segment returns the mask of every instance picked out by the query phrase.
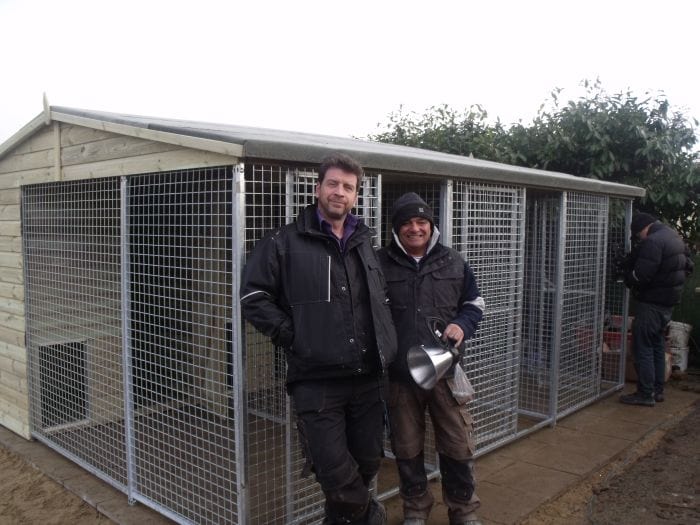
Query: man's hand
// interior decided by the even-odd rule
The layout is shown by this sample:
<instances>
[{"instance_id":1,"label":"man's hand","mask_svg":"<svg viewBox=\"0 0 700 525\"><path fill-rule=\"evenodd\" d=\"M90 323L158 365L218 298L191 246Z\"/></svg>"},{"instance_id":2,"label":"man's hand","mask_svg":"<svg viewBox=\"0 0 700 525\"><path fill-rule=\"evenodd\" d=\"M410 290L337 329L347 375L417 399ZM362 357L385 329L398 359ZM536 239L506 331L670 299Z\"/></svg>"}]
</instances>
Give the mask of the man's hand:
<instances>
[{"instance_id":1,"label":"man's hand","mask_svg":"<svg viewBox=\"0 0 700 525\"><path fill-rule=\"evenodd\" d=\"M464 338L464 331L456 324L452 323L448 324L443 333L443 340L450 342L454 348L459 348Z\"/></svg>"}]
</instances>

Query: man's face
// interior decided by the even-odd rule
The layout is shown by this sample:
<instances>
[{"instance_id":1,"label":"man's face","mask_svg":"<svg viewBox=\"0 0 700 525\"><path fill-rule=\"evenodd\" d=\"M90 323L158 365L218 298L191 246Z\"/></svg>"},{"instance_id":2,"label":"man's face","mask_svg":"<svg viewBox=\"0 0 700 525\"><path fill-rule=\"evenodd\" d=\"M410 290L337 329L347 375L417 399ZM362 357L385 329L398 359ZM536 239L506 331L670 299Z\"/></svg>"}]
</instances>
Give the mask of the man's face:
<instances>
[{"instance_id":1,"label":"man's face","mask_svg":"<svg viewBox=\"0 0 700 525\"><path fill-rule=\"evenodd\" d=\"M344 220L347 215L355 205L358 197L357 176L353 173L346 172L338 168L329 168L321 184L317 184L316 193L320 213L327 220Z\"/></svg>"},{"instance_id":2,"label":"man's face","mask_svg":"<svg viewBox=\"0 0 700 525\"><path fill-rule=\"evenodd\" d=\"M431 223L427 219L420 217L414 217L400 226L398 234L401 244L410 255L417 256L421 256L425 254L431 237Z\"/></svg>"}]
</instances>

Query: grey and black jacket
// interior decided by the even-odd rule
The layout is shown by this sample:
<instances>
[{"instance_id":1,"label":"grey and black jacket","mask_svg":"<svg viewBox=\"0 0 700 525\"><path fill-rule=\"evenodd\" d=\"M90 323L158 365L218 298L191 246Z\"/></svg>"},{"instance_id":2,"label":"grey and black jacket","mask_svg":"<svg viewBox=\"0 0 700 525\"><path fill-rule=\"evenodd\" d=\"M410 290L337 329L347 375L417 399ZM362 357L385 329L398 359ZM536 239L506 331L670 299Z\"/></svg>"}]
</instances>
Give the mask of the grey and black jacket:
<instances>
[{"instance_id":1,"label":"grey and black jacket","mask_svg":"<svg viewBox=\"0 0 700 525\"><path fill-rule=\"evenodd\" d=\"M418 263L404 251L395 238L390 245L379 250L379 258L389 290L389 295L398 341L398 355L389 372L391 381L411 382L407 364L407 355L409 347L417 345L435 346L435 339L429 328L427 318L434 317L442 319L446 324L455 323L463 330L465 342L473 336L483 316L484 302L480 294L473 271L456 250L436 243Z\"/></svg>"},{"instance_id":2,"label":"grey and black jacket","mask_svg":"<svg viewBox=\"0 0 700 525\"><path fill-rule=\"evenodd\" d=\"M372 231L361 221L350 237L342 254L338 243L331 235L321 232L315 204L303 210L296 221L270 233L257 243L246 264L241 287L241 304L244 317L277 345L285 349L288 367L287 382L367 375L382 375L396 356L396 336L386 291L386 284L370 240Z\"/></svg>"},{"instance_id":3,"label":"grey and black jacket","mask_svg":"<svg viewBox=\"0 0 700 525\"><path fill-rule=\"evenodd\" d=\"M637 301L670 307L680 302L683 288L686 278L693 270L693 264L687 247L681 237L670 227L660 222L656 222L650 226L646 238L641 241L632 252L630 271L626 277L625 282L631 289Z\"/></svg>"}]
</instances>

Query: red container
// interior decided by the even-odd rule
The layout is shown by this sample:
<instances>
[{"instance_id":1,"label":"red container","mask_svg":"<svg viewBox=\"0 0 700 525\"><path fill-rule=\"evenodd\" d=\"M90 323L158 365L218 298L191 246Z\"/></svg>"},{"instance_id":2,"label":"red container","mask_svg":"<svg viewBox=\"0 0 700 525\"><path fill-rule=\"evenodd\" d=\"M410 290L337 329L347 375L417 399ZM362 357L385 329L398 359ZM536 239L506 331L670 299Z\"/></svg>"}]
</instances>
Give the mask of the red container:
<instances>
[{"instance_id":1,"label":"red container","mask_svg":"<svg viewBox=\"0 0 700 525\"><path fill-rule=\"evenodd\" d=\"M621 332L607 331L603 331L603 340L607 345L610 351L615 352L620 351L622 347L622 336ZM631 349L632 341L632 336L631 332L628 332L626 341L627 349Z\"/></svg>"}]
</instances>

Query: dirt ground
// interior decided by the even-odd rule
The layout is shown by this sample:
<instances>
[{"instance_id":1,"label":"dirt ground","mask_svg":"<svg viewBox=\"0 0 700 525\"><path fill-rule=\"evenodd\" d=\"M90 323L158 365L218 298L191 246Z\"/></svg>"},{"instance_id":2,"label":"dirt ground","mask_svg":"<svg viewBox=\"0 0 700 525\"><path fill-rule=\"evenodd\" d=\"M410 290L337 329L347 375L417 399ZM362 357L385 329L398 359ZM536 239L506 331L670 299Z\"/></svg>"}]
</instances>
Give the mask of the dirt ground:
<instances>
[{"instance_id":1,"label":"dirt ground","mask_svg":"<svg viewBox=\"0 0 700 525\"><path fill-rule=\"evenodd\" d=\"M5 525L52 524L58 525L73 524L79 525L108 524L114 523L100 514L94 508L30 465L23 459L0 447L0 524Z\"/></svg>"},{"instance_id":2,"label":"dirt ground","mask_svg":"<svg viewBox=\"0 0 700 525\"><path fill-rule=\"evenodd\" d=\"M623 456L552 502L541 507L522 522L522 525L572 525L583 524L606 525L652 525L657 524L700 525L700 397L688 411L665 427L657 430L640 442ZM688 374L674 375L667 387L694 391L700 394L700 369Z\"/></svg>"},{"instance_id":3,"label":"dirt ground","mask_svg":"<svg viewBox=\"0 0 700 525\"><path fill-rule=\"evenodd\" d=\"M686 414L648 436L624 456L550 503L543 506L523 521L521 525L571 525L582 524L609 525L700 524L700 395L698 400ZM69 523L79 525L114 523L98 513L95 509L21 459L0 446L0 525L52 524L61 525ZM668 388L680 388L700 392L700 370L671 380Z\"/></svg>"}]
</instances>

